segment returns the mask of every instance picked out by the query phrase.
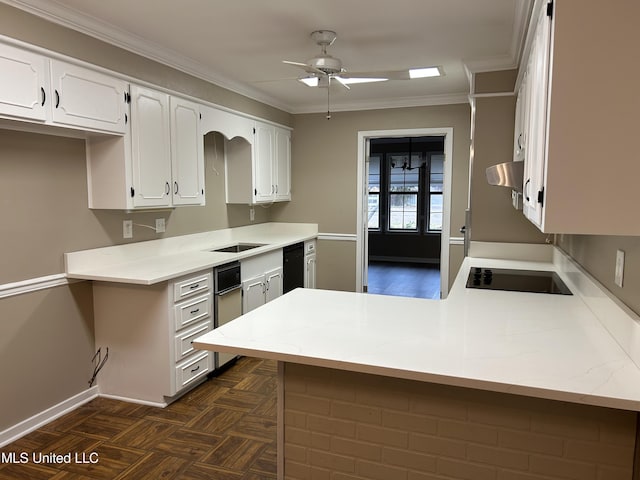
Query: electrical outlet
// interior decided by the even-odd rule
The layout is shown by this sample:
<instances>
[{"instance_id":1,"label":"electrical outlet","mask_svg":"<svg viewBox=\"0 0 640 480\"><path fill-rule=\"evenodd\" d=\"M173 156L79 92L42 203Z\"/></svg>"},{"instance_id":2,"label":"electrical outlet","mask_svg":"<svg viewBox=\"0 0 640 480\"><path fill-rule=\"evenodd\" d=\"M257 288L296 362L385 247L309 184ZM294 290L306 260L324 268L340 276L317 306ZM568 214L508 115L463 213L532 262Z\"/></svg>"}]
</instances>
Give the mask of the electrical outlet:
<instances>
[{"instance_id":1,"label":"electrical outlet","mask_svg":"<svg viewBox=\"0 0 640 480\"><path fill-rule=\"evenodd\" d=\"M615 268L615 275L614 282L617 286L621 287L623 286L624 270L625 253L621 250L617 250Z\"/></svg>"},{"instance_id":2,"label":"electrical outlet","mask_svg":"<svg viewBox=\"0 0 640 480\"><path fill-rule=\"evenodd\" d=\"M250 221L254 221L255 219L255 210L254 208L250 208L249 211Z\"/></svg>"},{"instance_id":3,"label":"electrical outlet","mask_svg":"<svg viewBox=\"0 0 640 480\"><path fill-rule=\"evenodd\" d=\"M165 232L165 220L164 218L160 218L155 220L155 229L156 233L161 233Z\"/></svg>"},{"instance_id":4,"label":"electrical outlet","mask_svg":"<svg viewBox=\"0 0 640 480\"><path fill-rule=\"evenodd\" d=\"M128 239L133 238L133 225L132 220L124 220L123 223L123 238Z\"/></svg>"}]
</instances>

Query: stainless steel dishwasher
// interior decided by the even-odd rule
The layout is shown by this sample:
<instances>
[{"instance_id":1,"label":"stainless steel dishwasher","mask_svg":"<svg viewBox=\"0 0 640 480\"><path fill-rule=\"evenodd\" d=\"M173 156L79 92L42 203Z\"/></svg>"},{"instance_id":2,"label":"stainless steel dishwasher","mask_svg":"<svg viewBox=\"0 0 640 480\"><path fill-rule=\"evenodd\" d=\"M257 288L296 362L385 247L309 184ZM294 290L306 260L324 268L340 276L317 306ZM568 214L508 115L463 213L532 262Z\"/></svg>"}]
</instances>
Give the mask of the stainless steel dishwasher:
<instances>
[{"instance_id":1,"label":"stainless steel dishwasher","mask_svg":"<svg viewBox=\"0 0 640 480\"><path fill-rule=\"evenodd\" d=\"M239 262L232 262L214 268L214 328L217 328L233 320L242 314L242 308L241 267ZM232 364L239 357L234 354L215 352L215 368L214 372Z\"/></svg>"}]
</instances>

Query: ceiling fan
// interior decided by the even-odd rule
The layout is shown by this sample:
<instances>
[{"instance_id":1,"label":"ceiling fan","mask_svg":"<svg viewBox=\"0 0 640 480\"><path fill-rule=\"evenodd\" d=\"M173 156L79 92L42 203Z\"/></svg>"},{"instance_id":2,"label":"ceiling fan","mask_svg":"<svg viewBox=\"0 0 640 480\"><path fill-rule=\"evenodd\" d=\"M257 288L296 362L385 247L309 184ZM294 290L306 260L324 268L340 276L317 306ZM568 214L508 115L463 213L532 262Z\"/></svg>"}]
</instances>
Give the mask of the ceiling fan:
<instances>
[{"instance_id":1,"label":"ceiling fan","mask_svg":"<svg viewBox=\"0 0 640 480\"><path fill-rule=\"evenodd\" d=\"M332 45L337 37L336 32L329 30L317 30L312 32L310 36L320 48L321 52L304 63L295 61L283 60L283 63L301 68L307 73L297 79L311 87L327 88L327 119L331 118L329 106L329 93L332 80L335 80L347 89L351 89L349 84L380 82L391 80L408 80L416 78L423 78L443 75L441 67L431 67L410 69L395 71L363 72L348 72L343 68L341 60L327 53L327 47Z\"/></svg>"}]
</instances>

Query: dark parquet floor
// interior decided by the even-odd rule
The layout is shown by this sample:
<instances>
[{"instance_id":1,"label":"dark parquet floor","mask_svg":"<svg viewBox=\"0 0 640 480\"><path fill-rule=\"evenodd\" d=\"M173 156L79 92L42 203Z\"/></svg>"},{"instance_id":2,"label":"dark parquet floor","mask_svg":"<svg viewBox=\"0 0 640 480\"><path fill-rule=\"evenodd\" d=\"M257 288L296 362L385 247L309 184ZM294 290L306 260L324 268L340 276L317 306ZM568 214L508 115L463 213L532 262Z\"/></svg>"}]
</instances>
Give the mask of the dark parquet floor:
<instances>
[{"instance_id":1,"label":"dark parquet floor","mask_svg":"<svg viewBox=\"0 0 640 480\"><path fill-rule=\"evenodd\" d=\"M368 266L368 292L374 294L434 299L440 299L440 276L439 265L389 262L370 262Z\"/></svg>"},{"instance_id":2,"label":"dark parquet floor","mask_svg":"<svg viewBox=\"0 0 640 480\"><path fill-rule=\"evenodd\" d=\"M232 368L217 377L212 378L164 409L102 398L97 398L1 449L0 480L120 480L124 479L139 480L201 480L205 479L228 480L276 480L276 363L243 356ZM40 454L70 454L74 457L71 462L40 462ZM17 462L7 461L11 452L15 452ZM20 458L28 458L27 463L19 463Z\"/></svg>"}]
</instances>

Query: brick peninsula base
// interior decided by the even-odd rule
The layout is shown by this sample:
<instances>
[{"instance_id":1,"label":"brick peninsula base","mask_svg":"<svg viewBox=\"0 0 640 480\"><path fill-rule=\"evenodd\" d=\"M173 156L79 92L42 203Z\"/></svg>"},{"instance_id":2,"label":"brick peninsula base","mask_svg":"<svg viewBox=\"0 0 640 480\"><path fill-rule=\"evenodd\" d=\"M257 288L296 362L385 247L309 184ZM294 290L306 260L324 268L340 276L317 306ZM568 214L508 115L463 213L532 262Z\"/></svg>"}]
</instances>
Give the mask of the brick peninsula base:
<instances>
[{"instance_id":1,"label":"brick peninsula base","mask_svg":"<svg viewBox=\"0 0 640 480\"><path fill-rule=\"evenodd\" d=\"M439 480L462 479L485 480L581 479L598 480L629 480L633 478L634 448L636 436L636 412L484 391L290 363L280 362L280 409L283 432L279 440L284 472L279 478L301 480L307 479L346 480Z\"/></svg>"}]
</instances>

